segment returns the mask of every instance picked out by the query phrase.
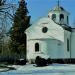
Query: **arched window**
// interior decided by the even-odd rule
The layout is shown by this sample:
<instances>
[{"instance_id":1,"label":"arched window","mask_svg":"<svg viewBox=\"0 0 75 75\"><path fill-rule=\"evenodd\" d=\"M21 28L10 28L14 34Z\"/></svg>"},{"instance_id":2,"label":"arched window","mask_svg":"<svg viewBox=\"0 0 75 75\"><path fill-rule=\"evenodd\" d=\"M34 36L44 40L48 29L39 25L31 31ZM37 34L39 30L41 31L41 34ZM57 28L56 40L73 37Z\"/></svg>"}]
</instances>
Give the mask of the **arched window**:
<instances>
[{"instance_id":1,"label":"arched window","mask_svg":"<svg viewBox=\"0 0 75 75\"><path fill-rule=\"evenodd\" d=\"M55 21L56 19L56 14L52 14L52 20Z\"/></svg>"},{"instance_id":2,"label":"arched window","mask_svg":"<svg viewBox=\"0 0 75 75\"><path fill-rule=\"evenodd\" d=\"M62 14L60 14L60 21L64 19L64 15Z\"/></svg>"},{"instance_id":3,"label":"arched window","mask_svg":"<svg viewBox=\"0 0 75 75\"><path fill-rule=\"evenodd\" d=\"M35 52L38 52L39 50L39 43L35 43Z\"/></svg>"}]
</instances>

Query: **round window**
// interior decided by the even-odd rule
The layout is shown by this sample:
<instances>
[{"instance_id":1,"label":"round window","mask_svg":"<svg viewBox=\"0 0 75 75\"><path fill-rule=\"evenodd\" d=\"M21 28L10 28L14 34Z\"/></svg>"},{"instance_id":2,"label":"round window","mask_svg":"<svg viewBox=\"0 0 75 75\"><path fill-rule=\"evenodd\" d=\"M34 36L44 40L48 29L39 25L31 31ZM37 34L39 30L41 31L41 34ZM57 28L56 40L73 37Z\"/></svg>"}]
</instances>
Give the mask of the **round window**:
<instances>
[{"instance_id":1,"label":"round window","mask_svg":"<svg viewBox=\"0 0 75 75\"><path fill-rule=\"evenodd\" d=\"M49 30L48 29L47 27L43 27L42 30L43 33L45 33Z\"/></svg>"}]
</instances>

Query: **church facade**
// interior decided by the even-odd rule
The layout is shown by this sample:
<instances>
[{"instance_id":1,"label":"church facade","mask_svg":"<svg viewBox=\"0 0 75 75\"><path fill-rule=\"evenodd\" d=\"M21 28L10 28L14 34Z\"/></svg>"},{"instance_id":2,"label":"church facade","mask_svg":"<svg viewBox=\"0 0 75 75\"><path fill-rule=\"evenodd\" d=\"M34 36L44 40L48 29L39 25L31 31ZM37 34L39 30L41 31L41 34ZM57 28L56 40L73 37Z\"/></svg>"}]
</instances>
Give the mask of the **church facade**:
<instances>
[{"instance_id":1,"label":"church facade","mask_svg":"<svg viewBox=\"0 0 75 75\"><path fill-rule=\"evenodd\" d=\"M25 33L27 36L27 59L30 60L36 60L34 59L38 56L40 56L44 58L59 59L70 59L75 58L75 29L70 27L69 24L69 14L63 7L56 5L58 6L56 6L49 12L47 17L43 17L41 18L36 22L29 27L25 32Z\"/></svg>"}]
</instances>

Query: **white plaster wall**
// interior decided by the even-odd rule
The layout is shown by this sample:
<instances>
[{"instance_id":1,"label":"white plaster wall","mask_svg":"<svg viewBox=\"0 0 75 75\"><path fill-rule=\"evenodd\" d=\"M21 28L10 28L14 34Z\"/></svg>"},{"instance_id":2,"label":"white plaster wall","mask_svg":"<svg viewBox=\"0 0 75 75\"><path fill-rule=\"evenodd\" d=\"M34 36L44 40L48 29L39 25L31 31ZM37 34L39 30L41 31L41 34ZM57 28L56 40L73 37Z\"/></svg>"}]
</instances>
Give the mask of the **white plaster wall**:
<instances>
[{"instance_id":1,"label":"white plaster wall","mask_svg":"<svg viewBox=\"0 0 75 75\"><path fill-rule=\"evenodd\" d=\"M51 58L70 58L70 51L67 51L67 38L70 40L71 32L64 30L64 33L63 34L64 34L64 36L63 35L61 35L61 33L60 32L57 32L59 35L58 36L63 36L64 38L63 38L63 41L59 39L56 38L57 37L57 35L53 38L52 36L51 38L42 38L42 39L39 38L37 39L37 37L35 39L27 39L27 57L28 59L35 59L36 56L40 55L41 56L41 55L48 55L49 57L51 57ZM39 49L40 51L39 52L35 52L35 43L39 43L40 46L39 46L41 48ZM40 35L39 36L40 37ZM55 32L56 33L56 32ZM54 34L55 35L55 34Z\"/></svg>"},{"instance_id":2,"label":"white plaster wall","mask_svg":"<svg viewBox=\"0 0 75 75\"><path fill-rule=\"evenodd\" d=\"M60 26L54 23L51 19L47 18L43 18L41 19L36 23L30 27L26 30L27 38L27 58L29 59L33 59L38 55L47 55L52 58L70 58L70 52L67 52L67 38L71 39L70 38L70 32L65 30ZM37 43L38 42L40 46L40 51L39 52L35 52L35 43ZM42 30L43 27L47 27L48 29L47 33L43 33Z\"/></svg>"},{"instance_id":3,"label":"white plaster wall","mask_svg":"<svg viewBox=\"0 0 75 75\"><path fill-rule=\"evenodd\" d=\"M38 24L35 25L32 25L32 27L26 31L26 34L27 34L27 39L35 39L35 38L38 39L38 38L41 39L41 38L54 38L54 39L57 39L61 41L64 41L64 29L60 26L54 23L52 20L48 19L49 20L49 22L47 21L47 23L43 21L43 20L45 20L44 18L43 20L40 21L39 22ZM48 29L47 33L43 33L42 30L43 27L47 27ZM43 22L42 21L43 21Z\"/></svg>"},{"instance_id":4,"label":"white plaster wall","mask_svg":"<svg viewBox=\"0 0 75 75\"><path fill-rule=\"evenodd\" d=\"M72 31L71 38L71 58L75 58L75 30L73 33Z\"/></svg>"},{"instance_id":5,"label":"white plaster wall","mask_svg":"<svg viewBox=\"0 0 75 75\"><path fill-rule=\"evenodd\" d=\"M29 28L31 29L28 29L26 33L27 35L27 59L36 59L34 58L38 55L45 55L43 56L47 55L52 58L62 58L66 57L64 50L62 49L64 49L63 45L64 47L64 29L60 26L56 24L51 20L47 18L42 18L44 19L39 20L38 24L37 22L36 25L33 25ZM35 52L35 43L37 43L38 42L40 46L40 52ZM47 33L43 33L42 30L43 27L47 27L48 29Z\"/></svg>"},{"instance_id":6,"label":"white plaster wall","mask_svg":"<svg viewBox=\"0 0 75 75\"><path fill-rule=\"evenodd\" d=\"M70 57L69 54L65 48L65 42L60 41L60 40L55 39L51 39L46 41L47 45L48 55L50 55L50 57L55 59L56 58L60 59L59 58L61 59L62 58L69 58Z\"/></svg>"},{"instance_id":7,"label":"white plaster wall","mask_svg":"<svg viewBox=\"0 0 75 75\"><path fill-rule=\"evenodd\" d=\"M49 57L53 59L55 58L59 58L57 59L62 58L66 58L67 56L66 57L64 50L65 52L64 47L64 43L62 41L55 39L46 39L42 40L29 40L27 46L28 46L27 49L27 59L35 59L37 55L38 56L41 56L47 58ZM35 43L39 42L37 43L39 43L40 51L39 52L35 52ZM46 56L48 57L45 57Z\"/></svg>"},{"instance_id":8,"label":"white plaster wall","mask_svg":"<svg viewBox=\"0 0 75 75\"><path fill-rule=\"evenodd\" d=\"M61 40L53 39L49 39L51 40L46 40L47 48L47 54L53 59L59 58L57 59L62 58L64 57L63 50L63 42L59 41Z\"/></svg>"},{"instance_id":9,"label":"white plaster wall","mask_svg":"<svg viewBox=\"0 0 75 75\"><path fill-rule=\"evenodd\" d=\"M64 53L67 58L70 58L71 46L71 32L66 30L64 30L64 49L63 49L65 53ZM69 52L67 49L67 39L69 39Z\"/></svg>"},{"instance_id":10,"label":"white plaster wall","mask_svg":"<svg viewBox=\"0 0 75 75\"><path fill-rule=\"evenodd\" d=\"M47 55L46 52L47 47L46 49L46 43L42 40L28 40L27 45L27 59L35 59L37 55L38 56L42 56ZM39 52L35 52L35 43L39 43Z\"/></svg>"}]
</instances>

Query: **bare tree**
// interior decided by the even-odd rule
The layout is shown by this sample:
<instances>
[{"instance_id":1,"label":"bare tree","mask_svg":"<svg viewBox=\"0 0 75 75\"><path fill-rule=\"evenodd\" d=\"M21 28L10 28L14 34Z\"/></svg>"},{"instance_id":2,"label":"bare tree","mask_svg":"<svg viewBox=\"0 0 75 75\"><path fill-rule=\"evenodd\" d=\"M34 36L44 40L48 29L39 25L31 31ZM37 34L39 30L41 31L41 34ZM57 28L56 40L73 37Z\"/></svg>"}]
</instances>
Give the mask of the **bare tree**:
<instances>
[{"instance_id":1,"label":"bare tree","mask_svg":"<svg viewBox=\"0 0 75 75\"><path fill-rule=\"evenodd\" d=\"M13 8L15 8L15 4L6 2L7 1L9 0L0 0L0 54L2 54L3 55L6 50L7 53L7 51L4 46L6 45L7 47L6 42L6 41L10 40L7 38L10 36L7 36L7 33L11 26L9 26L13 23L12 19L13 21L13 16L15 10L17 10ZM14 0L10 0L12 1ZM8 28L9 28L9 29L8 30Z\"/></svg>"},{"instance_id":2,"label":"bare tree","mask_svg":"<svg viewBox=\"0 0 75 75\"><path fill-rule=\"evenodd\" d=\"M7 0L0 0L0 6L4 5L6 1Z\"/></svg>"}]
</instances>

